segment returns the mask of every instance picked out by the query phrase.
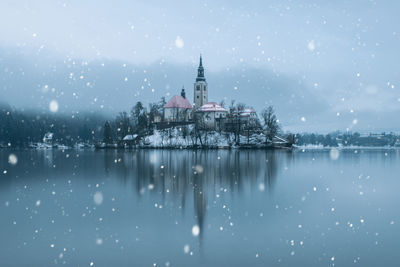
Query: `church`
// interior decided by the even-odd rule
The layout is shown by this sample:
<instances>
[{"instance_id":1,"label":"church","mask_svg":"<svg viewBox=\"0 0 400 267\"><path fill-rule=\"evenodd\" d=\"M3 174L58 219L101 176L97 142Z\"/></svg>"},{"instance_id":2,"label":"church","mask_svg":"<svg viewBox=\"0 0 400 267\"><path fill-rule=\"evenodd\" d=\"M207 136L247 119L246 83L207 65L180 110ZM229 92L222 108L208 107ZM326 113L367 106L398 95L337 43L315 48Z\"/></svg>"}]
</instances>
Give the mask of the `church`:
<instances>
[{"instance_id":1,"label":"church","mask_svg":"<svg viewBox=\"0 0 400 267\"><path fill-rule=\"evenodd\" d=\"M202 57L200 54L200 59L196 81L194 84L194 102L193 100L194 107L198 109L205 104L208 103L208 85L205 78L204 73L204 68L202 62Z\"/></svg>"},{"instance_id":2,"label":"church","mask_svg":"<svg viewBox=\"0 0 400 267\"><path fill-rule=\"evenodd\" d=\"M193 99L193 106L186 97L185 89L183 88L180 95L173 96L164 106L164 121L173 122L184 122L193 121L196 113L202 120L207 128L216 128L216 124L218 120L226 118L228 111L220 105L214 102L208 103L208 85L205 78L202 56L200 54L200 59L196 79L194 84Z\"/></svg>"}]
</instances>

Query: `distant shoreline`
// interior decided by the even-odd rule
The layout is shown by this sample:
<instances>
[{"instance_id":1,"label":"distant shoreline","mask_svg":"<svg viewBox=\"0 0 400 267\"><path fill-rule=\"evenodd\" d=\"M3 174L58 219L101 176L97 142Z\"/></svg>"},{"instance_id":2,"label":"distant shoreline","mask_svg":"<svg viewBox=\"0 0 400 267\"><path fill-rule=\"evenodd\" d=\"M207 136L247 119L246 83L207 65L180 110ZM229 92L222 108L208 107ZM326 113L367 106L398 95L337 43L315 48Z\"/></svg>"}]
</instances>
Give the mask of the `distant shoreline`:
<instances>
[{"instance_id":1,"label":"distant shoreline","mask_svg":"<svg viewBox=\"0 0 400 267\"><path fill-rule=\"evenodd\" d=\"M327 151L336 150L340 151L353 150L400 150L400 147L378 146L356 146L340 147L336 147L308 146L279 147L265 146L248 146L244 145L242 146L218 147L214 146L180 147L167 146L163 147L143 146L131 147L101 147L103 148L95 147L90 147L80 148L69 146L46 148L18 147L0 147L0 150L23 150L50 151L77 150L86 151L90 150L95 151L105 151L114 150L121 151L144 150L267 150L271 151L275 150L296 151Z\"/></svg>"}]
</instances>

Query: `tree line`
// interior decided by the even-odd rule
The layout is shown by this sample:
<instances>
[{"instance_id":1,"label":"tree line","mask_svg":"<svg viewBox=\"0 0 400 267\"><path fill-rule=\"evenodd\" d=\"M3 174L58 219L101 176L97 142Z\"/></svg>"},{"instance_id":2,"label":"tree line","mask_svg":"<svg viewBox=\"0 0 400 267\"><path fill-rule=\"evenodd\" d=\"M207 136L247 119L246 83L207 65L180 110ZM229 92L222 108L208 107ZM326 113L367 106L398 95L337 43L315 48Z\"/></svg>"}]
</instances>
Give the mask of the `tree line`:
<instances>
[{"instance_id":1,"label":"tree line","mask_svg":"<svg viewBox=\"0 0 400 267\"><path fill-rule=\"evenodd\" d=\"M150 104L146 108L140 100L131 108L130 112L121 112L113 119L108 119L103 115L90 113L64 114L35 111L19 110L4 104L0 104L0 146L25 147L32 143L42 142L44 134L48 132L53 132L57 143L72 145L79 142L89 143L93 144L99 141L107 143L113 143L123 139L126 135L135 134L140 138L153 134L157 120L163 120L163 108L165 104L165 97L159 101ZM327 134L308 133L286 134L282 132L273 108L271 106L264 109L260 114L260 118L252 125L241 125L239 120L224 128L220 127L218 131L234 135L232 142L238 142L244 134L248 139L254 133L262 133L264 137L263 143L271 142L277 135L283 136L289 143L300 145L318 145L327 147L344 146L400 146L400 136L394 133L364 134L347 132L343 133L338 131ZM202 127L200 122L194 122L195 127L190 128L186 125L171 127L160 130L166 139L171 138L174 133L172 129L178 127L182 136L192 138L195 143L207 143L207 138L210 134L209 130ZM247 107L245 104L232 101L228 109L230 114ZM225 103L219 103L225 107Z\"/></svg>"},{"instance_id":2,"label":"tree line","mask_svg":"<svg viewBox=\"0 0 400 267\"><path fill-rule=\"evenodd\" d=\"M361 135L360 133L356 132L347 132L343 133L339 131L336 131L325 135L321 134L309 133L299 133L294 136L296 144L301 146L308 145L317 145L327 147L350 146L373 146L377 147L388 146L400 146L400 136L394 133L387 133L373 134L373 133Z\"/></svg>"},{"instance_id":3,"label":"tree line","mask_svg":"<svg viewBox=\"0 0 400 267\"><path fill-rule=\"evenodd\" d=\"M54 114L46 112L19 110L4 104L0 104L0 146L25 147L34 142L42 142L45 132L53 132L57 142L68 145L72 145L78 142L93 142L102 137L104 120L104 116L89 113L68 115L66 114Z\"/></svg>"}]
</instances>

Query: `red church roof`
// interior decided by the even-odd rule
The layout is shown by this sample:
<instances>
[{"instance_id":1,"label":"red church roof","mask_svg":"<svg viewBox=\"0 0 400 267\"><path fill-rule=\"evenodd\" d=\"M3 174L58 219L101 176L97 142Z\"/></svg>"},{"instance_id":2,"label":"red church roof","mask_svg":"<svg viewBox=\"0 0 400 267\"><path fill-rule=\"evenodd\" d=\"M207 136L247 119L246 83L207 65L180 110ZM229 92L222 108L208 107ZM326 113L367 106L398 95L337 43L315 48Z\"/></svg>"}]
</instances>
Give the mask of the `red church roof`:
<instances>
[{"instance_id":1,"label":"red church roof","mask_svg":"<svg viewBox=\"0 0 400 267\"><path fill-rule=\"evenodd\" d=\"M192 106L189 101L185 98L181 96L173 96L164 106L164 108L179 108L192 109Z\"/></svg>"}]
</instances>

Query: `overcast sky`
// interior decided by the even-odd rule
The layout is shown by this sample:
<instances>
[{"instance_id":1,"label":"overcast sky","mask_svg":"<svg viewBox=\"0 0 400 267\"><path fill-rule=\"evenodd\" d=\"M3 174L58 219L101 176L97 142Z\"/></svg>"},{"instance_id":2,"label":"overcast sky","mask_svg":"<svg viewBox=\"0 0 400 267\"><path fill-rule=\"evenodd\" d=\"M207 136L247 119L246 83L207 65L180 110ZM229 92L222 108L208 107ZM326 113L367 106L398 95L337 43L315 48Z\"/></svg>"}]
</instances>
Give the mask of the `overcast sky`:
<instances>
[{"instance_id":1,"label":"overcast sky","mask_svg":"<svg viewBox=\"0 0 400 267\"><path fill-rule=\"evenodd\" d=\"M47 0L35 1L1 0L0 5L0 59L3 100L14 106L46 107L50 99L56 97L61 111L73 105L72 101L55 92L42 90L39 94L51 94L39 97L36 89L48 84L47 80L59 79L56 90L64 90L61 77L70 75L69 71L58 73L54 66L62 63L66 65L73 61L90 64L113 61L116 65L126 64L133 70L130 75L121 75L121 79L138 79L132 73L147 71L162 71L154 66L165 64L177 69L166 77L160 78L142 90L152 90L153 98L145 93L137 94L138 87L143 82L104 88L94 80L86 80L98 94L87 93L87 99L99 97L114 90L132 92L132 99L122 99L121 107L126 108L141 98L145 102L164 95L169 96L180 92L178 87L185 83L190 98L199 55L203 54L206 73L209 77L209 100L230 100L233 94L238 102L245 99L248 104L260 110L267 104L273 104L282 119L282 124L289 129L323 131L353 129L362 131L385 130L400 130L400 67L400 39L399 18L400 2L396 1L230 1L74 1ZM15 77L11 78L9 69L28 68L28 64L39 73L46 73L45 78L29 80L24 70L21 79L25 79L23 88L15 86ZM16 90L33 97L44 101L24 102L14 94ZM119 111L114 103L104 103L108 110ZM284 101L288 98L308 98L307 101ZM18 66L8 66L14 61L21 62ZM283 80L275 83L267 84L272 79ZM86 105L80 103L82 109L87 109ZM309 107L315 105L314 113ZM117 68L109 71L119 72ZM283 96L277 100L281 91Z\"/></svg>"}]
</instances>

